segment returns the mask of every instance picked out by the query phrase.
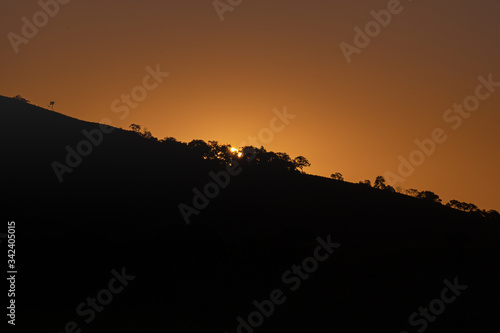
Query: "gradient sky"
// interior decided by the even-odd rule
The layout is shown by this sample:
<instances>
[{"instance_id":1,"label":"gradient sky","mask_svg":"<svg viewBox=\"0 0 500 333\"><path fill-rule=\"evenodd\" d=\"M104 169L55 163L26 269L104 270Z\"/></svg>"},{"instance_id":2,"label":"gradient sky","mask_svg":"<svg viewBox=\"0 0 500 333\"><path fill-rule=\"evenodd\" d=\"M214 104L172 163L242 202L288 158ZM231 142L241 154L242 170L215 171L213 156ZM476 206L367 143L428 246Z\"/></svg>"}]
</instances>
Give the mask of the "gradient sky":
<instances>
[{"instance_id":1,"label":"gradient sky","mask_svg":"<svg viewBox=\"0 0 500 333\"><path fill-rule=\"evenodd\" d=\"M215 140L236 145L269 126L275 108L282 110L284 106L297 117L265 147L270 150L306 156L313 165L306 172L329 177L330 173L341 172L347 181L372 180L388 171L397 172L400 154L406 158L416 147L414 140L429 138L434 128L443 128L448 137L401 186L434 191L446 202L451 199L475 203L481 208L500 210L497 190L500 186L498 149L500 142L500 87L455 131L442 119L445 111L474 93L480 75L500 81L500 5L498 1L425 0L401 1L402 9L380 33L348 63L338 45L343 42L354 44L355 25L363 29L373 18L369 12L385 9L390 1L264 0L245 0L220 20L211 0L145 0L139 1L73 0L59 8L59 12L15 53L7 35L11 32L21 35L24 15L30 20L41 9L37 1L8 1L0 2L0 31L3 37L0 46L0 94L10 96L20 94L36 105L45 106L53 99L56 111L81 119L96 122L108 117L115 126L127 128L132 122L147 127L158 139L169 135L186 142L194 139ZM171 74L122 120L112 110L111 103L142 83L147 66L157 66Z\"/></svg>"}]
</instances>

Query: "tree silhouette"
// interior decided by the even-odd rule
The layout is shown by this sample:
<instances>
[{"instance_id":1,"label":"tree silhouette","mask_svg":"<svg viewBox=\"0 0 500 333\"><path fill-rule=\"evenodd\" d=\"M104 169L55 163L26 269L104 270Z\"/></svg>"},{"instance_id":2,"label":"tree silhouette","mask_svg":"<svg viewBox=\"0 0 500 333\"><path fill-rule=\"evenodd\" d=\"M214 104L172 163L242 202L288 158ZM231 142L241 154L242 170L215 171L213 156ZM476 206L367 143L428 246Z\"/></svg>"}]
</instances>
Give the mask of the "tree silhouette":
<instances>
[{"instance_id":1,"label":"tree silhouette","mask_svg":"<svg viewBox=\"0 0 500 333\"><path fill-rule=\"evenodd\" d=\"M457 200L450 200L446 205L446 206L460 210L468 212L478 211L478 207L476 205L469 203L461 202Z\"/></svg>"},{"instance_id":2,"label":"tree silhouette","mask_svg":"<svg viewBox=\"0 0 500 333\"><path fill-rule=\"evenodd\" d=\"M441 203L442 200L440 199L438 195L431 191L422 191L421 193L420 191L416 197L419 199L422 199L427 201L431 201L437 203Z\"/></svg>"},{"instance_id":3,"label":"tree silhouette","mask_svg":"<svg viewBox=\"0 0 500 333\"><path fill-rule=\"evenodd\" d=\"M151 139L154 140L156 139L152 134L147 128L144 128L142 133L140 133L141 136L147 139Z\"/></svg>"},{"instance_id":4,"label":"tree silhouette","mask_svg":"<svg viewBox=\"0 0 500 333\"><path fill-rule=\"evenodd\" d=\"M188 147L194 152L200 156L204 159L212 159L212 149L206 142L202 140L196 139L188 143Z\"/></svg>"},{"instance_id":5,"label":"tree silhouette","mask_svg":"<svg viewBox=\"0 0 500 333\"><path fill-rule=\"evenodd\" d=\"M54 107L55 101L50 101L49 106L49 108L53 111L54 111Z\"/></svg>"},{"instance_id":6,"label":"tree silhouette","mask_svg":"<svg viewBox=\"0 0 500 333\"><path fill-rule=\"evenodd\" d=\"M342 174L338 172L331 174L331 176L330 177L335 180L344 181L344 178Z\"/></svg>"},{"instance_id":7,"label":"tree silhouette","mask_svg":"<svg viewBox=\"0 0 500 333\"><path fill-rule=\"evenodd\" d=\"M131 130L137 133L140 133L141 131L141 126L136 124L131 124L129 127Z\"/></svg>"},{"instance_id":8,"label":"tree silhouette","mask_svg":"<svg viewBox=\"0 0 500 333\"><path fill-rule=\"evenodd\" d=\"M152 133L146 128L142 129L142 133L141 130L141 126L136 124L132 124L128 127L132 129L131 130L144 138L156 141L158 141L158 139L152 135Z\"/></svg>"},{"instance_id":9,"label":"tree silhouette","mask_svg":"<svg viewBox=\"0 0 500 333\"><path fill-rule=\"evenodd\" d=\"M377 189L381 189L382 190L386 188L385 179L383 176L377 176L375 180L374 185L373 187Z\"/></svg>"},{"instance_id":10,"label":"tree silhouette","mask_svg":"<svg viewBox=\"0 0 500 333\"><path fill-rule=\"evenodd\" d=\"M486 217L493 220L500 221L500 213L498 211L494 210L490 210L486 212Z\"/></svg>"},{"instance_id":11,"label":"tree silhouette","mask_svg":"<svg viewBox=\"0 0 500 333\"><path fill-rule=\"evenodd\" d=\"M165 142L170 142L179 143L181 142L176 139L177 138L171 137L166 137L160 141Z\"/></svg>"},{"instance_id":12,"label":"tree silhouette","mask_svg":"<svg viewBox=\"0 0 500 333\"><path fill-rule=\"evenodd\" d=\"M310 167L311 165L309 161L303 156L298 156L294 158L293 163L296 169L300 170L302 172L304 167ZM286 157L288 157L287 153L286 155L285 153ZM285 160L287 160L286 158Z\"/></svg>"},{"instance_id":13,"label":"tree silhouette","mask_svg":"<svg viewBox=\"0 0 500 333\"><path fill-rule=\"evenodd\" d=\"M217 160L223 164L228 162L236 158L237 156L237 152L235 152L231 151L231 145L229 144L219 144L218 141L209 141L208 143L211 151L210 155L212 159Z\"/></svg>"},{"instance_id":14,"label":"tree silhouette","mask_svg":"<svg viewBox=\"0 0 500 333\"><path fill-rule=\"evenodd\" d=\"M309 166L309 163L305 157L298 157L292 160L292 159L287 153L279 152L275 153L273 152L269 152L271 155L271 162L276 170L280 170L289 172L290 171L294 171L298 170L302 172L303 167Z\"/></svg>"},{"instance_id":15,"label":"tree silhouette","mask_svg":"<svg viewBox=\"0 0 500 333\"><path fill-rule=\"evenodd\" d=\"M397 186L395 189L396 192L401 194L405 194L406 192L406 190L401 186Z\"/></svg>"},{"instance_id":16,"label":"tree silhouette","mask_svg":"<svg viewBox=\"0 0 500 333\"><path fill-rule=\"evenodd\" d=\"M411 188L412 189L406 189L404 192L406 195L414 197L417 197L419 193L419 191L415 189Z\"/></svg>"},{"instance_id":17,"label":"tree silhouette","mask_svg":"<svg viewBox=\"0 0 500 333\"><path fill-rule=\"evenodd\" d=\"M245 146L241 148L240 151L242 155L241 156L243 159L243 161L247 161L248 162L253 161L253 159L255 159L257 152L256 148L252 146Z\"/></svg>"}]
</instances>

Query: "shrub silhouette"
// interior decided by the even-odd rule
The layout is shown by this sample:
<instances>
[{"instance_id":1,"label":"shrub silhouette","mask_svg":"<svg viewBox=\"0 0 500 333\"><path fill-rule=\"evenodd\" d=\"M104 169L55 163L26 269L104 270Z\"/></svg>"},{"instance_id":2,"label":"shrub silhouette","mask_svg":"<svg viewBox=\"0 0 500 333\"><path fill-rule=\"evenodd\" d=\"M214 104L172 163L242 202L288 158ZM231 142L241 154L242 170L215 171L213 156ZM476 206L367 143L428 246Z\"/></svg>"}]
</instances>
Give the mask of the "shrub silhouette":
<instances>
[{"instance_id":1,"label":"shrub silhouette","mask_svg":"<svg viewBox=\"0 0 500 333\"><path fill-rule=\"evenodd\" d=\"M388 185L386 186L385 186L384 190L389 191L395 193L396 191L396 190L393 186L389 185Z\"/></svg>"},{"instance_id":2,"label":"shrub silhouette","mask_svg":"<svg viewBox=\"0 0 500 333\"><path fill-rule=\"evenodd\" d=\"M371 187L371 181L369 180L365 180L363 181L359 181L358 185L359 184L364 185L368 187Z\"/></svg>"},{"instance_id":3,"label":"shrub silhouette","mask_svg":"<svg viewBox=\"0 0 500 333\"><path fill-rule=\"evenodd\" d=\"M13 97L14 100L25 103L29 103L30 101L24 98L20 95L17 95Z\"/></svg>"}]
</instances>

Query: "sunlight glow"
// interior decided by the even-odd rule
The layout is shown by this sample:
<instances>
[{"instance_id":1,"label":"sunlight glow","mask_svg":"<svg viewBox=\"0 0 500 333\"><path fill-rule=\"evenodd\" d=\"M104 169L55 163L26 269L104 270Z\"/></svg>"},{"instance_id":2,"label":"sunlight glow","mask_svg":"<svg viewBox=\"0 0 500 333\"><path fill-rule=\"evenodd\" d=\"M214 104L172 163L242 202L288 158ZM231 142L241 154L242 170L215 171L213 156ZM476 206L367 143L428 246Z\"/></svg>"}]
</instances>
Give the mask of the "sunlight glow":
<instances>
[{"instance_id":1,"label":"sunlight glow","mask_svg":"<svg viewBox=\"0 0 500 333\"><path fill-rule=\"evenodd\" d=\"M242 156L242 153L240 152L239 151L237 148L231 147L230 150L232 153L237 153L237 156L240 157Z\"/></svg>"}]
</instances>

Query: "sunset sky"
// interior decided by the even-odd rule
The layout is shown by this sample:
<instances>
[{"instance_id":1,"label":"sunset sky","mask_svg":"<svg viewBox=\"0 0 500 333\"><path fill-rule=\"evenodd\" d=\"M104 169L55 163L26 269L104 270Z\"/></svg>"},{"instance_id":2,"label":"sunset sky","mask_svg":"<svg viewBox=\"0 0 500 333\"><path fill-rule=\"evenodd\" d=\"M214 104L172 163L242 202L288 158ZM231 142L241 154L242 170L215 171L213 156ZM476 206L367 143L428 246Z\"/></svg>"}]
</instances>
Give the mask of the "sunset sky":
<instances>
[{"instance_id":1,"label":"sunset sky","mask_svg":"<svg viewBox=\"0 0 500 333\"><path fill-rule=\"evenodd\" d=\"M158 138L169 136L188 142L193 139L214 140L236 146L269 127L277 109L296 116L267 143L262 143L266 149L306 156L313 165L306 172L328 177L335 172L341 172L347 181L355 182L391 172L398 175L399 155L407 159L417 147L415 140L429 139L436 128L441 128L447 137L404 181L394 186L434 191L446 202L452 199L475 203L481 208L499 210L500 167L500 86L478 88L483 98L476 110L458 126L456 122L443 120L446 110L476 94L481 77L500 83L500 3L496 1L430 0L397 1L377 0L352 1L344 0L245 0L223 13L217 11L212 0L70 1L55 8L53 0L46 0L54 14L45 21L38 1L9 1L0 2L0 29L2 36L0 47L0 95L12 96L20 94L34 104L46 107L50 101L55 101L55 111L84 120L98 122L107 117L117 127L127 128L132 122L146 127ZM375 20L372 13L389 8L394 12L384 25L372 24L370 41L347 59L340 47L342 42L356 47L354 27L365 31L366 24ZM145 82L153 89L125 116L115 108L126 105L119 99L144 83L144 77L157 67L170 74L157 83L152 77ZM40 26L37 33L23 26L35 16ZM23 30L33 35L16 45L13 35L23 38Z\"/></svg>"}]
</instances>

